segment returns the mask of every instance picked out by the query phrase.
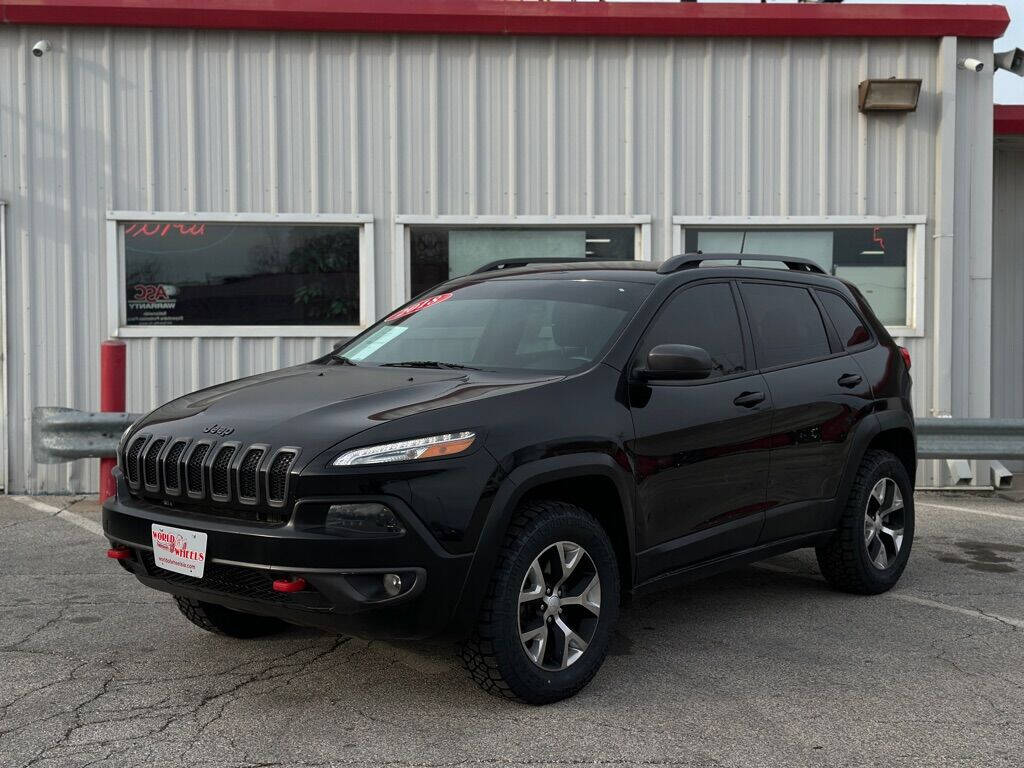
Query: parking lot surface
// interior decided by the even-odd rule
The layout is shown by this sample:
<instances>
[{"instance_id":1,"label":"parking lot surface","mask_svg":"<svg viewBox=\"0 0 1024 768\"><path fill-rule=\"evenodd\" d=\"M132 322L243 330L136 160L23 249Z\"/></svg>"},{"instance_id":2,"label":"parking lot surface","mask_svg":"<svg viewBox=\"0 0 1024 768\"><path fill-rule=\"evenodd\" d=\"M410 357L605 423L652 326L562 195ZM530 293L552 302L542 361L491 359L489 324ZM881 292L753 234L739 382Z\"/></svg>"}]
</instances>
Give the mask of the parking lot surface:
<instances>
[{"instance_id":1,"label":"parking lot surface","mask_svg":"<svg viewBox=\"0 0 1024 768\"><path fill-rule=\"evenodd\" d=\"M421 646L361 641L299 628L271 639L237 641L206 634L180 617L170 597L145 589L106 557L95 502L66 498L0 499L0 766L371 766L609 765L1016 766L1024 765L1024 506L986 496L917 494L917 537L908 569L895 591L873 599L834 593L821 581L810 550L633 601L623 612L611 655L592 685L573 699L539 709L491 698L469 681L448 644Z\"/></svg>"}]
</instances>

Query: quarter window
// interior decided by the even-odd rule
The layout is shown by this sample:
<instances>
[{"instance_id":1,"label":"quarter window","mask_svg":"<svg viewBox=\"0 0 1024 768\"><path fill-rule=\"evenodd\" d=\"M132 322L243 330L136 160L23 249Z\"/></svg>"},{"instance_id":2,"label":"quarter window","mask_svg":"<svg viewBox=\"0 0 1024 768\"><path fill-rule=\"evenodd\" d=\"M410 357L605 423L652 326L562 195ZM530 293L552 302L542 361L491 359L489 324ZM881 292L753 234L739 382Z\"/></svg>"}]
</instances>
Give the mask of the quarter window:
<instances>
[{"instance_id":1,"label":"quarter window","mask_svg":"<svg viewBox=\"0 0 1024 768\"><path fill-rule=\"evenodd\" d=\"M652 347L662 344L686 344L704 348L711 357L713 366L712 376L726 376L746 370L741 331L731 288L727 283L700 284L673 294L650 328L642 346L643 360Z\"/></svg>"},{"instance_id":2,"label":"quarter window","mask_svg":"<svg viewBox=\"0 0 1024 768\"><path fill-rule=\"evenodd\" d=\"M838 295L827 291L817 291L818 295L838 334L842 343L846 349L854 349L871 341L871 336L865 324L845 299Z\"/></svg>"},{"instance_id":3,"label":"quarter window","mask_svg":"<svg viewBox=\"0 0 1024 768\"><path fill-rule=\"evenodd\" d=\"M795 286L759 283L742 283L741 288L759 367L765 368L789 364L826 356L831 353L827 335L820 313L808 290Z\"/></svg>"}]
</instances>

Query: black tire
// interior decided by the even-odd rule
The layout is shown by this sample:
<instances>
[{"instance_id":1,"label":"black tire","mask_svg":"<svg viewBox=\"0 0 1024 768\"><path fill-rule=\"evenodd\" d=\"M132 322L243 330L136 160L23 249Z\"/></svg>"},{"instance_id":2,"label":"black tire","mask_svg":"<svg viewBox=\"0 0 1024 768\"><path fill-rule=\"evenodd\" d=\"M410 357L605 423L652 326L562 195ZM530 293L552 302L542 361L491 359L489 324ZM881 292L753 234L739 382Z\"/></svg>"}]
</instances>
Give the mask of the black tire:
<instances>
[{"instance_id":1,"label":"black tire","mask_svg":"<svg viewBox=\"0 0 1024 768\"><path fill-rule=\"evenodd\" d=\"M189 621L208 632L234 638L246 639L266 636L283 631L288 625L279 619L236 611L222 606L175 595L174 598L180 611Z\"/></svg>"},{"instance_id":2,"label":"black tire","mask_svg":"<svg viewBox=\"0 0 1024 768\"><path fill-rule=\"evenodd\" d=\"M486 691L494 695L535 704L551 703L574 695L591 681L604 661L618 615L620 584L616 554L605 530L591 515L571 504L555 501L539 501L519 509L509 527L481 612L475 632L463 647L463 661L472 678ZM548 552L561 542L572 542L583 548L590 561L583 560L584 570L573 571L565 592L585 591L582 582L592 583L592 571L599 577L599 615L593 619L593 611L578 605L566 608L565 622L569 627L575 620L590 637L587 646L580 656L561 669L544 669L529 656L520 635L520 613L529 621L534 606L540 613L544 608L545 598L533 598L537 602L521 606L519 596L535 559L549 557ZM558 629L545 643L545 652L551 654L552 664L564 663L565 657L560 655L568 643L559 644L557 637L566 638ZM544 627L544 619L539 615L534 620ZM550 618L558 626L559 615Z\"/></svg>"},{"instance_id":3,"label":"black tire","mask_svg":"<svg viewBox=\"0 0 1024 768\"><path fill-rule=\"evenodd\" d=\"M883 450L869 450L864 456L854 481L836 533L828 543L816 548L817 559L822 573L831 586L840 591L870 595L885 592L896 584L905 568L910 555L914 533L914 509L913 488L904 465L895 455ZM872 490L885 478L893 481L902 496L901 522L903 527L902 541L894 558L891 547L887 547L880 558L888 563L883 568L872 561L871 549L885 546L894 540L891 536L883 537L877 533L873 534L871 544L867 543L866 515L870 512L869 503Z\"/></svg>"}]
</instances>

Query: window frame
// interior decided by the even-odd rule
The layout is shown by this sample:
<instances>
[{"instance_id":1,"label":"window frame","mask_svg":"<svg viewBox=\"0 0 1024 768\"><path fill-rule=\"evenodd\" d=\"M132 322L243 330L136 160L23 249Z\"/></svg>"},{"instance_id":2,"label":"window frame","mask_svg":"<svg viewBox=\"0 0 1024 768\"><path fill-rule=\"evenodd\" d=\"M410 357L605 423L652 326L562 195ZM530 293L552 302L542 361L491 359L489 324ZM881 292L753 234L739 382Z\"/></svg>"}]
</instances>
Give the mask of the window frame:
<instances>
[{"instance_id":1,"label":"window frame","mask_svg":"<svg viewBox=\"0 0 1024 768\"><path fill-rule=\"evenodd\" d=\"M844 228L883 227L907 228L907 261L906 324L899 326L886 326L887 331L895 338L924 337L926 331L925 312L926 225L927 215L875 216L684 216L673 216L673 254L683 253L687 229L756 230L784 229L807 230L828 230Z\"/></svg>"},{"instance_id":2,"label":"window frame","mask_svg":"<svg viewBox=\"0 0 1024 768\"><path fill-rule=\"evenodd\" d=\"M390 290L391 304L397 308L411 299L411 256L410 227L427 226L469 229L507 228L536 229L591 226L598 227L633 226L635 230L634 241L634 260L651 262L651 215L437 215L397 214L394 220L393 243L393 255Z\"/></svg>"},{"instance_id":3,"label":"window frame","mask_svg":"<svg viewBox=\"0 0 1024 768\"><path fill-rule=\"evenodd\" d=\"M106 214L107 286L107 323L109 336L119 338L268 337L316 338L321 337L351 337L360 333L376 321L374 274L374 251L373 216L368 214L294 214L110 210ZM151 221L205 223L336 225L359 226L359 325L129 325L125 323L127 304L124 287L125 263L122 232L119 225L126 221Z\"/></svg>"}]
</instances>

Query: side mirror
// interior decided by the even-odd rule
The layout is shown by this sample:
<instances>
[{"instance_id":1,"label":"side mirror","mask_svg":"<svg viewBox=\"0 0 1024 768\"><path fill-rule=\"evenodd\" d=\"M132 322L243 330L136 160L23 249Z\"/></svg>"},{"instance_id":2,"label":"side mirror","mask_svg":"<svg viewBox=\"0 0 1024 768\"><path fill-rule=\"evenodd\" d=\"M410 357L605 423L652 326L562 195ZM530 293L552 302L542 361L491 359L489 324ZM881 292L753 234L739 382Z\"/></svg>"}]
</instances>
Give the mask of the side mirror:
<instances>
[{"instance_id":1,"label":"side mirror","mask_svg":"<svg viewBox=\"0 0 1024 768\"><path fill-rule=\"evenodd\" d=\"M680 344L662 344L651 349L648 354L646 367L636 370L637 377L643 380L694 380L706 378L710 375L713 369L712 361L707 351L699 347Z\"/></svg>"},{"instance_id":2,"label":"side mirror","mask_svg":"<svg viewBox=\"0 0 1024 768\"><path fill-rule=\"evenodd\" d=\"M348 339L343 340L339 340L335 342L332 346L332 351L336 352L348 343Z\"/></svg>"}]
</instances>

